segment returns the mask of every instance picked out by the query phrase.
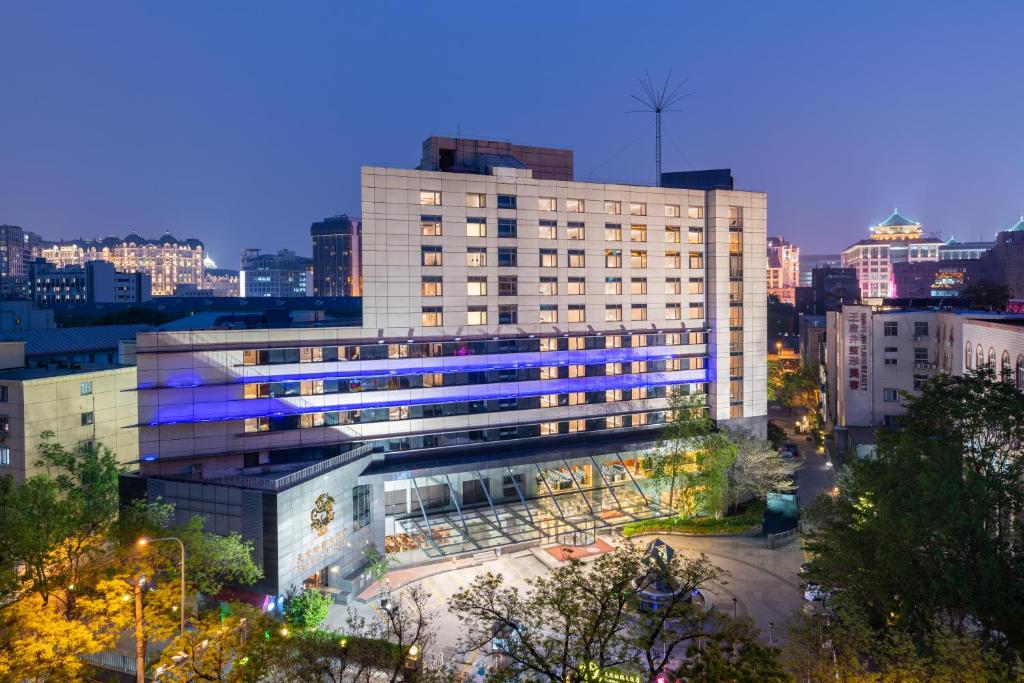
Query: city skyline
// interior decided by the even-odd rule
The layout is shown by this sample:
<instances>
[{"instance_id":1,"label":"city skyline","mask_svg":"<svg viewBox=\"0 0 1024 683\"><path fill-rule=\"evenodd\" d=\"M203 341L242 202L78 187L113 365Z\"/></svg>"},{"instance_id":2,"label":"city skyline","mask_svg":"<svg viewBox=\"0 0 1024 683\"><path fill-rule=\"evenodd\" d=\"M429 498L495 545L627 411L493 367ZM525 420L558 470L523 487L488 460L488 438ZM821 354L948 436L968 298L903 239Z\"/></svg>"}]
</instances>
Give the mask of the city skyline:
<instances>
[{"instance_id":1,"label":"city skyline","mask_svg":"<svg viewBox=\"0 0 1024 683\"><path fill-rule=\"evenodd\" d=\"M428 9L384 4L372 8L313 6L290 12L233 7L65 6L59 14L35 7L11 5L0 12L0 48L8 63L23 65L0 78L9 103L0 114L0 142L8 162L0 173L0 222L20 225L51 240L137 232L155 238L165 231L202 238L214 259L229 268L245 246L309 252L309 224L338 213L358 214L358 169L363 164L416 165L408 150L433 133L507 138L521 143L573 147L578 179L652 184L654 167L653 118L628 114L637 76L648 70L656 81L671 72L696 94L665 117L664 170L731 167L739 185L769 192L773 198L771 231L797 243L805 253L835 253L896 207L947 239L990 239L1021 215L1020 136L997 134L1019 129L1011 71L968 66L1011 62L1014 42L986 39L1023 17L1021 7L990 7L984 16L961 14L956 7L870 4L854 7L787 6L787 10L647 7L624 16L603 5L544 7L542 22L530 11L499 17L479 8L440 19ZM464 59L480 28L484 40L506 47L489 51L487 60ZM350 68L376 53L373 69ZM508 49L533 44L550 44L554 50ZM642 51L626 49L637 36L644 36ZM954 126L971 134L950 138ZM843 160L823 167L822 157ZM619 39L624 49L607 49Z\"/></svg>"}]
</instances>

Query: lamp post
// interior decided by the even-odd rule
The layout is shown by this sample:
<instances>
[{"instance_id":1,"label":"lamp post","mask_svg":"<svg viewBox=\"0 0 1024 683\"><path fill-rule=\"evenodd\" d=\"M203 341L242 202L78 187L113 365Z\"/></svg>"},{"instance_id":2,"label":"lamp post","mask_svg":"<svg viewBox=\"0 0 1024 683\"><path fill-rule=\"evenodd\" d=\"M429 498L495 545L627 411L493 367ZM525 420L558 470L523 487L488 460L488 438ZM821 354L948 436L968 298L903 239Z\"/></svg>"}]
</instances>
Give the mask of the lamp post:
<instances>
[{"instance_id":1,"label":"lamp post","mask_svg":"<svg viewBox=\"0 0 1024 683\"><path fill-rule=\"evenodd\" d=\"M184 644L185 626L185 547L183 542L180 538L174 537L167 537L152 539L145 537L138 538L137 544L143 547L151 543L166 541L174 541L178 543L180 547L180 614L180 636Z\"/></svg>"}]
</instances>

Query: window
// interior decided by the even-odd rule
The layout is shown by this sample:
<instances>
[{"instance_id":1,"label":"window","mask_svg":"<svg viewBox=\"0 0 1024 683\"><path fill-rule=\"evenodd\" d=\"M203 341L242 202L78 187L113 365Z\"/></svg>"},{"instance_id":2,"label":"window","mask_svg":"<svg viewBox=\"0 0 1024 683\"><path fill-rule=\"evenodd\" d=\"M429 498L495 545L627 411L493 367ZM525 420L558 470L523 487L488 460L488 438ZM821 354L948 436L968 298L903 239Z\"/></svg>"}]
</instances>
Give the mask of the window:
<instances>
[{"instance_id":1,"label":"window","mask_svg":"<svg viewBox=\"0 0 1024 683\"><path fill-rule=\"evenodd\" d=\"M631 225L630 230L630 241L637 242L647 242L647 229L646 225Z\"/></svg>"},{"instance_id":2,"label":"window","mask_svg":"<svg viewBox=\"0 0 1024 683\"><path fill-rule=\"evenodd\" d=\"M666 311L665 316L667 320L681 320L681 304L677 303L670 303L666 305Z\"/></svg>"},{"instance_id":3,"label":"window","mask_svg":"<svg viewBox=\"0 0 1024 683\"><path fill-rule=\"evenodd\" d=\"M687 212L687 217L690 219L704 219L704 208L699 206L689 206Z\"/></svg>"},{"instance_id":4,"label":"window","mask_svg":"<svg viewBox=\"0 0 1024 683\"><path fill-rule=\"evenodd\" d=\"M554 323L558 321L557 306L553 304L541 304L539 314L539 323Z\"/></svg>"},{"instance_id":5,"label":"window","mask_svg":"<svg viewBox=\"0 0 1024 683\"><path fill-rule=\"evenodd\" d=\"M630 266L633 268L647 268L647 252L644 250L632 250L630 253Z\"/></svg>"},{"instance_id":6,"label":"window","mask_svg":"<svg viewBox=\"0 0 1024 683\"><path fill-rule=\"evenodd\" d=\"M899 393L898 389L894 388L883 388L883 400L886 402L899 402Z\"/></svg>"},{"instance_id":7,"label":"window","mask_svg":"<svg viewBox=\"0 0 1024 683\"><path fill-rule=\"evenodd\" d=\"M621 250L614 249L605 249L605 266L608 268L620 268L622 263L622 254Z\"/></svg>"},{"instance_id":8,"label":"window","mask_svg":"<svg viewBox=\"0 0 1024 683\"><path fill-rule=\"evenodd\" d=\"M81 413L80 419L82 426L94 425L94 414L92 411Z\"/></svg>"},{"instance_id":9,"label":"window","mask_svg":"<svg viewBox=\"0 0 1024 683\"><path fill-rule=\"evenodd\" d=\"M730 206L728 209L729 228L737 227L743 227L743 207L735 206Z\"/></svg>"},{"instance_id":10,"label":"window","mask_svg":"<svg viewBox=\"0 0 1024 683\"><path fill-rule=\"evenodd\" d=\"M468 309L467 325L487 325L487 308L484 306L470 306Z\"/></svg>"},{"instance_id":11,"label":"window","mask_svg":"<svg viewBox=\"0 0 1024 683\"><path fill-rule=\"evenodd\" d=\"M0 466L5 467L10 465L10 449L7 447L0 447Z\"/></svg>"},{"instance_id":12,"label":"window","mask_svg":"<svg viewBox=\"0 0 1024 683\"><path fill-rule=\"evenodd\" d=\"M423 246L421 249L421 264L426 267L441 266L442 264L442 248L439 246Z\"/></svg>"},{"instance_id":13,"label":"window","mask_svg":"<svg viewBox=\"0 0 1024 683\"><path fill-rule=\"evenodd\" d=\"M557 250L553 249L539 249L539 266L548 268L553 267L557 267Z\"/></svg>"},{"instance_id":14,"label":"window","mask_svg":"<svg viewBox=\"0 0 1024 683\"><path fill-rule=\"evenodd\" d=\"M497 209L517 209L517 200L516 196L499 194L497 197Z\"/></svg>"},{"instance_id":15,"label":"window","mask_svg":"<svg viewBox=\"0 0 1024 683\"><path fill-rule=\"evenodd\" d=\"M665 217L674 218L681 218L681 207L678 205L665 205Z\"/></svg>"},{"instance_id":16,"label":"window","mask_svg":"<svg viewBox=\"0 0 1024 683\"><path fill-rule=\"evenodd\" d=\"M617 224L606 224L605 226L604 237L605 241L622 241L622 235L621 226Z\"/></svg>"},{"instance_id":17,"label":"window","mask_svg":"<svg viewBox=\"0 0 1024 683\"><path fill-rule=\"evenodd\" d=\"M421 323L423 327L440 327L443 323L442 307L423 307L422 312Z\"/></svg>"},{"instance_id":18,"label":"window","mask_svg":"<svg viewBox=\"0 0 1024 683\"><path fill-rule=\"evenodd\" d=\"M538 200L538 209L541 211L556 211L557 209L556 199L548 197L539 197Z\"/></svg>"},{"instance_id":19,"label":"window","mask_svg":"<svg viewBox=\"0 0 1024 683\"><path fill-rule=\"evenodd\" d=\"M442 194L438 191L420 191L420 204L428 206L440 206L442 203Z\"/></svg>"},{"instance_id":20,"label":"window","mask_svg":"<svg viewBox=\"0 0 1024 683\"><path fill-rule=\"evenodd\" d=\"M558 294L558 289L557 278L553 277L540 277L539 295L544 296L554 296Z\"/></svg>"},{"instance_id":21,"label":"window","mask_svg":"<svg viewBox=\"0 0 1024 683\"><path fill-rule=\"evenodd\" d=\"M585 205L584 200L580 199L566 199L566 211L570 213L581 213L585 211Z\"/></svg>"},{"instance_id":22,"label":"window","mask_svg":"<svg viewBox=\"0 0 1024 683\"><path fill-rule=\"evenodd\" d=\"M705 316L704 304L699 302L691 302L688 307L688 319L703 319ZM740 324L743 322L741 317L739 323Z\"/></svg>"},{"instance_id":23,"label":"window","mask_svg":"<svg viewBox=\"0 0 1024 683\"><path fill-rule=\"evenodd\" d=\"M631 310L630 321L643 321L647 320L647 304L631 304Z\"/></svg>"},{"instance_id":24,"label":"window","mask_svg":"<svg viewBox=\"0 0 1024 683\"><path fill-rule=\"evenodd\" d=\"M665 243L680 243L681 239L681 228L677 226L669 226L665 228Z\"/></svg>"},{"instance_id":25,"label":"window","mask_svg":"<svg viewBox=\"0 0 1024 683\"><path fill-rule=\"evenodd\" d=\"M927 321L922 322L918 321L914 323L914 337L928 337L929 333L929 325Z\"/></svg>"},{"instance_id":26,"label":"window","mask_svg":"<svg viewBox=\"0 0 1024 683\"><path fill-rule=\"evenodd\" d=\"M443 295L443 287L442 278L439 276L423 276L421 283L421 295L425 297L438 297Z\"/></svg>"},{"instance_id":27,"label":"window","mask_svg":"<svg viewBox=\"0 0 1024 683\"><path fill-rule=\"evenodd\" d=\"M513 247L498 247L498 267L517 267L517 250Z\"/></svg>"},{"instance_id":28,"label":"window","mask_svg":"<svg viewBox=\"0 0 1024 683\"><path fill-rule=\"evenodd\" d=\"M605 305L605 321L614 322L622 321L622 306L617 304L613 305Z\"/></svg>"},{"instance_id":29,"label":"window","mask_svg":"<svg viewBox=\"0 0 1024 683\"><path fill-rule=\"evenodd\" d=\"M929 357L928 348L915 347L914 352L914 363L928 363Z\"/></svg>"},{"instance_id":30,"label":"window","mask_svg":"<svg viewBox=\"0 0 1024 683\"><path fill-rule=\"evenodd\" d=\"M630 293L634 295L647 295L647 278L632 278L631 281Z\"/></svg>"},{"instance_id":31,"label":"window","mask_svg":"<svg viewBox=\"0 0 1024 683\"><path fill-rule=\"evenodd\" d=\"M517 238L517 220L512 218L498 218L498 238Z\"/></svg>"},{"instance_id":32,"label":"window","mask_svg":"<svg viewBox=\"0 0 1024 683\"><path fill-rule=\"evenodd\" d=\"M557 222L553 220L541 220L539 223L539 228L538 237L541 239L557 239Z\"/></svg>"},{"instance_id":33,"label":"window","mask_svg":"<svg viewBox=\"0 0 1024 683\"><path fill-rule=\"evenodd\" d=\"M694 228L692 227L688 229L688 244L700 244L704 243L704 232L702 228Z\"/></svg>"},{"instance_id":34,"label":"window","mask_svg":"<svg viewBox=\"0 0 1024 683\"><path fill-rule=\"evenodd\" d=\"M442 220L440 216L435 216L423 215L421 218L421 235L426 236L442 236Z\"/></svg>"},{"instance_id":35,"label":"window","mask_svg":"<svg viewBox=\"0 0 1024 683\"><path fill-rule=\"evenodd\" d=\"M973 363L972 343L967 343L966 347L965 356L965 367L968 369L972 369Z\"/></svg>"},{"instance_id":36,"label":"window","mask_svg":"<svg viewBox=\"0 0 1024 683\"><path fill-rule=\"evenodd\" d=\"M689 278L688 287L688 294L704 294L704 282L703 278Z\"/></svg>"},{"instance_id":37,"label":"window","mask_svg":"<svg viewBox=\"0 0 1024 683\"><path fill-rule=\"evenodd\" d=\"M621 214L621 203L618 201L604 201L604 210L605 214L612 215L617 215Z\"/></svg>"},{"instance_id":38,"label":"window","mask_svg":"<svg viewBox=\"0 0 1024 683\"><path fill-rule=\"evenodd\" d=\"M353 531L366 527L369 523L370 519L370 485L356 485L352 490L353 505L352 522L352 527Z\"/></svg>"},{"instance_id":39,"label":"window","mask_svg":"<svg viewBox=\"0 0 1024 683\"><path fill-rule=\"evenodd\" d=\"M9 389L7 385L0 385L0 402L8 402L9 398Z\"/></svg>"},{"instance_id":40,"label":"window","mask_svg":"<svg viewBox=\"0 0 1024 683\"><path fill-rule=\"evenodd\" d=\"M889 337L894 337L898 335L898 322L883 322L883 335Z\"/></svg>"},{"instance_id":41,"label":"window","mask_svg":"<svg viewBox=\"0 0 1024 683\"><path fill-rule=\"evenodd\" d=\"M486 237L487 233L486 218L475 218L471 217L466 219L466 235L469 237Z\"/></svg>"},{"instance_id":42,"label":"window","mask_svg":"<svg viewBox=\"0 0 1024 683\"><path fill-rule=\"evenodd\" d=\"M518 324L518 314L517 305L513 304L503 304L498 306L498 323L501 325L507 325Z\"/></svg>"},{"instance_id":43,"label":"window","mask_svg":"<svg viewBox=\"0 0 1024 683\"><path fill-rule=\"evenodd\" d=\"M517 281L517 276L503 275L498 277L498 296L517 296L518 292Z\"/></svg>"},{"instance_id":44,"label":"window","mask_svg":"<svg viewBox=\"0 0 1024 683\"><path fill-rule=\"evenodd\" d=\"M681 278L670 278L665 279L665 294L672 295L678 295L682 293L681 288Z\"/></svg>"},{"instance_id":45,"label":"window","mask_svg":"<svg viewBox=\"0 0 1024 683\"><path fill-rule=\"evenodd\" d=\"M568 267L573 268L585 268L585 252L582 250L570 250L568 252Z\"/></svg>"},{"instance_id":46,"label":"window","mask_svg":"<svg viewBox=\"0 0 1024 683\"><path fill-rule=\"evenodd\" d=\"M634 203L630 202L630 215L639 216L647 216L647 210L646 203Z\"/></svg>"},{"instance_id":47,"label":"window","mask_svg":"<svg viewBox=\"0 0 1024 683\"><path fill-rule=\"evenodd\" d=\"M568 307L568 322L585 322L586 318L584 305L576 304L570 304Z\"/></svg>"},{"instance_id":48,"label":"window","mask_svg":"<svg viewBox=\"0 0 1024 683\"><path fill-rule=\"evenodd\" d=\"M605 277L605 295L622 295L622 277Z\"/></svg>"},{"instance_id":49,"label":"window","mask_svg":"<svg viewBox=\"0 0 1024 683\"><path fill-rule=\"evenodd\" d=\"M471 276L467 278L467 296L487 296L487 278L480 276Z\"/></svg>"},{"instance_id":50,"label":"window","mask_svg":"<svg viewBox=\"0 0 1024 683\"><path fill-rule=\"evenodd\" d=\"M585 229L583 223L573 222L569 222L567 228L566 237L570 240L585 240Z\"/></svg>"},{"instance_id":51,"label":"window","mask_svg":"<svg viewBox=\"0 0 1024 683\"><path fill-rule=\"evenodd\" d=\"M91 395L93 392L93 385L92 381L81 381L80 384L80 395L83 396Z\"/></svg>"},{"instance_id":52,"label":"window","mask_svg":"<svg viewBox=\"0 0 1024 683\"><path fill-rule=\"evenodd\" d=\"M913 375L913 390L918 391L922 390L924 384L928 379L928 375Z\"/></svg>"},{"instance_id":53,"label":"window","mask_svg":"<svg viewBox=\"0 0 1024 683\"><path fill-rule=\"evenodd\" d=\"M894 366L898 364L898 359L894 357L884 357L884 365L889 366Z\"/></svg>"},{"instance_id":54,"label":"window","mask_svg":"<svg viewBox=\"0 0 1024 683\"><path fill-rule=\"evenodd\" d=\"M677 269L681 268L681 256L680 252L674 251L666 251L664 258L664 267L668 269Z\"/></svg>"},{"instance_id":55,"label":"window","mask_svg":"<svg viewBox=\"0 0 1024 683\"><path fill-rule=\"evenodd\" d=\"M704 263L703 254L700 252L689 252L689 269L703 269Z\"/></svg>"},{"instance_id":56,"label":"window","mask_svg":"<svg viewBox=\"0 0 1024 683\"><path fill-rule=\"evenodd\" d=\"M585 295L586 292L585 279L581 277L570 277L568 280L568 295Z\"/></svg>"},{"instance_id":57,"label":"window","mask_svg":"<svg viewBox=\"0 0 1024 683\"><path fill-rule=\"evenodd\" d=\"M466 208L486 208L486 195L482 193L466 193Z\"/></svg>"},{"instance_id":58,"label":"window","mask_svg":"<svg viewBox=\"0 0 1024 683\"><path fill-rule=\"evenodd\" d=\"M484 247L467 247L466 264L469 267L482 267L487 265L487 249Z\"/></svg>"}]
</instances>

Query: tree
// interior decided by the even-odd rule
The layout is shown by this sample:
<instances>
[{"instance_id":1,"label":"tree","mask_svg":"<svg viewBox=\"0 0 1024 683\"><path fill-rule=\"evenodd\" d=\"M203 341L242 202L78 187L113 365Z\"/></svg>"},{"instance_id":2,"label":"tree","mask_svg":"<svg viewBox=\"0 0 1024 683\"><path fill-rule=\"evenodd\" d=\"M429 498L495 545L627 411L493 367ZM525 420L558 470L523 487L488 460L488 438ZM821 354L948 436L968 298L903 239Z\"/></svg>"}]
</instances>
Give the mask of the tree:
<instances>
[{"instance_id":1,"label":"tree","mask_svg":"<svg viewBox=\"0 0 1024 683\"><path fill-rule=\"evenodd\" d=\"M286 620L294 627L298 628L315 629L328 616L330 607L333 602L332 598L316 589L308 588L288 597L285 602L284 611Z\"/></svg>"},{"instance_id":2,"label":"tree","mask_svg":"<svg viewBox=\"0 0 1024 683\"><path fill-rule=\"evenodd\" d=\"M770 444L777 449L781 449L787 440L788 438L785 430L773 421L769 421L767 425L767 437Z\"/></svg>"},{"instance_id":3,"label":"tree","mask_svg":"<svg viewBox=\"0 0 1024 683\"><path fill-rule=\"evenodd\" d=\"M525 590L506 586L502 574L485 573L453 595L448 602L450 610L457 615L465 631L459 647L467 653L484 648L496 634L503 634L501 652L509 665L497 673L494 680L511 680L519 676L524 680L585 681L594 665L602 670L624 666L636 669L648 680L682 655L688 643L701 634L701 615L690 600L691 591L715 581L722 573L704 557L680 559L678 555L650 555L634 545L626 545L585 565L574 557L548 574L529 579ZM658 610L641 609L642 593L657 581L664 581L669 595Z\"/></svg>"},{"instance_id":4,"label":"tree","mask_svg":"<svg viewBox=\"0 0 1024 683\"><path fill-rule=\"evenodd\" d=\"M1005 311L1011 296L1011 292L1008 285L983 279L966 287L962 292L962 296L970 300L972 308L993 311Z\"/></svg>"},{"instance_id":5,"label":"tree","mask_svg":"<svg viewBox=\"0 0 1024 683\"><path fill-rule=\"evenodd\" d=\"M798 467L797 463L784 459L776 448L767 442L748 437L741 437L735 440L735 458L728 472L729 488L734 508L747 497L766 499L768 494L774 492L784 493L793 491L796 487L791 478Z\"/></svg>"},{"instance_id":6,"label":"tree","mask_svg":"<svg viewBox=\"0 0 1024 683\"><path fill-rule=\"evenodd\" d=\"M767 363L767 400L772 403L776 402L779 398L784 385L785 379L787 373L780 360L769 360Z\"/></svg>"},{"instance_id":7,"label":"tree","mask_svg":"<svg viewBox=\"0 0 1024 683\"><path fill-rule=\"evenodd\" d=\"M727 683L783 683L793 680L781 663L780 651L773 647L766 647L759 642L759 635L748 619L726 622L725 628L702 640L701 644L691 644L687 650L687 658L675 674L676 679Z\"/></svg>"},{"instance_id":8,"label":"tree","mask_svg":"<svg viewBox=\"0 0 1024 683\"><path fill-rule=\"evenodd\" d=\"M808 513L812 531L805 539L814 556L811 575L827 588L842 588L831 603L843 618L855 607L863 612L865 626L873 632L902 635L924 659L937 656L937 644L948 635L1005 643L1019 657L1024 651L1024 625L1019 616L1024 609L1024 557L1019 542L1024 516L1021 445L1024 440L1024 396L1008 383L995 381L989 368L962 377L939 375L926 382L919 396L907 398L907 410L898 429L881 430L874 459L851 461L838 496L824 498Z\"/></svg>"},{"instance_id":9,"label":"tree","mask_svg":"<svg viewBox=\"0 0 1024 683\"><path fill-rule=\"evenodd\" d=\"M387 576L390 566L397 560L393 557L380 552L375 545L369 545L364 552L364 556L367 562L367 572L373 581L379 581Z\"/></svg>"},{"instance_id":10,"label":"tree","mask_svg":"<svg viewBox=\"0 0 1024 683\"><path fill-rule=\"evenodd\" d=\"M818 369L816 365L806 365L795 371L786 373L781 377L781 385L776 392L777 401L792 411L802 409L810 413L816 412L819 406L818 397Z\"/></svg>"}]
</instances>

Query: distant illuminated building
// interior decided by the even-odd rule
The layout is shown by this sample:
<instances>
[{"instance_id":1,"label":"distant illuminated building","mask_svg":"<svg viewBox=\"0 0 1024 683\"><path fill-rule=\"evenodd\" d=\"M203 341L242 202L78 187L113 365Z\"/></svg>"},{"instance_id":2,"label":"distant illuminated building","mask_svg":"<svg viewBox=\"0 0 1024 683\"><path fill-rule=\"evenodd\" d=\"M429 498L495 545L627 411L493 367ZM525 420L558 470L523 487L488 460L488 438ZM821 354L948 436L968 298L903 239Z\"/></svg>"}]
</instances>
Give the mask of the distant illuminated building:
<instances>
[{"instance_id":1,"label":"distant illuminated building","mask_svg":"<svg viewBox=\"0 0 1024 683\"><path fill-rule=\"evenodd\" d=\"M152 295L157 296L172 295L179 284L201 286L204 279L204 246L201 241L194 239L179 240L169 233L155 240L144 238L134 232L124 238L108 237L98 241L76 240L51 244L42 248L40 254L48 262L60 268L71 266L82 266L89 261L106 261L112 263L118 273L148 273L152 282Z\"/></svg>"},{"instance_id":2,"label":"distant illuminated building","mask_svg":"<svg viewBox=\"0 0 1024 683\"><path fill-rule=\"evenodd\" d=\"M239 276L239 295L243 297L303 297L309 295L309 283L312 260L298 255L293 251L284 248L275 254L263 252L257 248L248 248L243 251Z\"/></svg>"},{"instance_id":3,"label":"distant illuminated building","mask_svg":"<svg viewBox=\"0 0 1024 683\"><path fill-rule=\"evenodd\" d=\"M795 289L799 285L800 271L800 264L799 247L791 244L782 237L767 237L767 289L768 295L775 295L782 303L795 304Z\"/></svg>"},{"instance_id":4,"label":"distant illuminated building","mask_svg":"<svg viewBox=\"0 0 1024 683\"><path fill-rule=\"evenodd\" d=\"M925 236L920 223L907 219L895 210L886 220L870 228L870 237L853 244L842 252L842 266L856 269L861 296L868 298L899 296L893 277L893 264L939 261L939 246L945 244L937 238Z\"/></svg>"}]
</instances>

